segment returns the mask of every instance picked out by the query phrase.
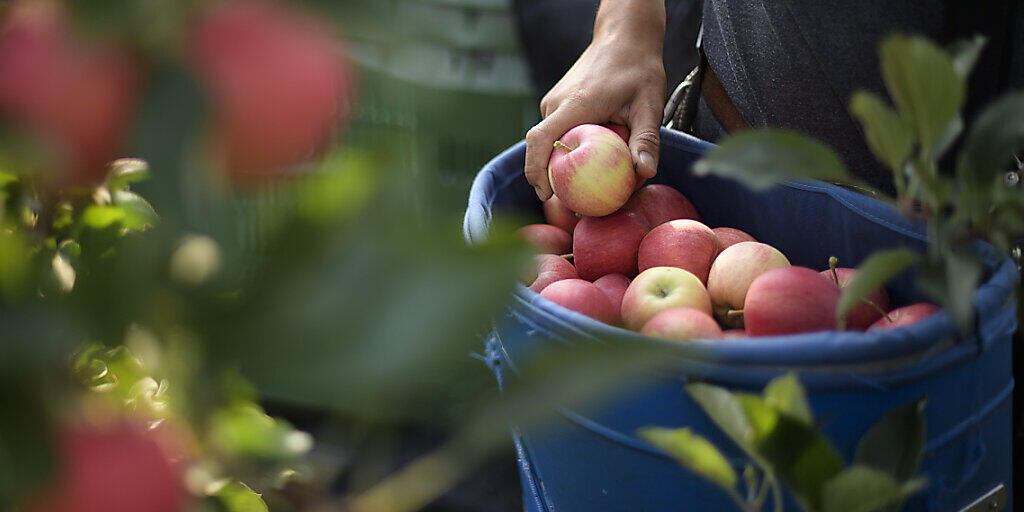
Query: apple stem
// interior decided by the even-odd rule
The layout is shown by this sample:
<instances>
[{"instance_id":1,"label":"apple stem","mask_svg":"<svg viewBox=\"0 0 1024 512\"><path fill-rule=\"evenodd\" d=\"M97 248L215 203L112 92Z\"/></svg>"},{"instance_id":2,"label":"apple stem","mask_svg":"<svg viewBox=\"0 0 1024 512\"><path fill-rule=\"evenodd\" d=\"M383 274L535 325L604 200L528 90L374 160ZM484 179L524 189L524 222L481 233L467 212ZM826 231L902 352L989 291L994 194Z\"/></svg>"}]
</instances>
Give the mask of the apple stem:
<instances>
[{"instance_id":1,"label":"apple stem","mask_svg":"<svg viewBox=\"0 0 1024 512\"><path fill-rule=\"evenodd\" d=\"M865 298L861 298L861 301L868 305L880 313L891 323L894 321L892 319L887 312L875 303Z\"/></svg>"},{"instance_id":2,"label":"apple stem","mask_svg":"<svg viewBox=\"0 0 1024 512\"><path fill-rule=\"evenodd\" d=\"M565 150L569 152L573 151L576 148L573 148L561 142L556 140L553 145L556 148L560 148Z\"/></svg>"},{"instance_id":3,"label":"apple stem","mask_svg":"<svg viewBox=\"0 0 1024 512\"><path fill-rule=\"evenodd\" d=\"M566 253L568 254L564 254L560 255L560 257L565 259L571 261L575 258L574 257L573 253Z\"/></svg>"},{"instance_id":4,"label":"apple stem","mask_svg":"<svg viewBox=\"0 0 1024 512\"><path fill-rule=\"evenodd\" d=\"M744 316L744 309L740 309L736 310L730 309L726 314L726 318L731 321L734 320L743 320Z\"/></svg>"},{"instance_id":5,"label":"apple stem","mask_svg":"<svg viewBox=\"0 0 1024 512\"><path fill-rule=\"evenodd\" d=\"M840 283L837 272L838 258L832 255L829 259L829 268L831 272L833 279L838 286L840 286Z\"/></svg>"}]
</instances>

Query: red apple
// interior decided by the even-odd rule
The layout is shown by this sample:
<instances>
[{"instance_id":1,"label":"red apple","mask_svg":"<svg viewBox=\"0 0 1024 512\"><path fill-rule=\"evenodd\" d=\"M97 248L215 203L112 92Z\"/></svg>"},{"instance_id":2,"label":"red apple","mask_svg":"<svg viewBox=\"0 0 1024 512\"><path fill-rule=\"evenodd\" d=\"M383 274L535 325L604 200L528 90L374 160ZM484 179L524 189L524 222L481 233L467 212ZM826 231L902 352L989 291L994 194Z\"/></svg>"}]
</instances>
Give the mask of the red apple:
<instances>
[{"instance_id":1,"label":"red apple","mask_svg":"<svg viewBox=\"0 0 1024 512\"><path fill-rule=\"evenodd\" d=\"M687 219L669 221L654 228L643 238L638 251L638 267L641 272L649 268L663 266L677 267L691 272L699 278L702 283L706 284L712 262L721 250L721 244L712 230L700 222Z\"/></svg>"},{"instance_id":2,"label":"red apple","mask_svg":"<svg viewBox=\"0 0 1024 512\"><path fill-rule=\"evenodd\" d=\"M744 329L730 329L723 331L723 339L732 339L745 338L749 336Z\"/></svg>"},{"instance_id":3,"label":"red apple","mask_svg":"<svg viewBox=\"0 0 1024 512\"><path fill-rule=\"evenodd\" d=\"M647 321L640 330L641 334L659 338L686 341L694 339L717 339L723 336L722 330L711 316L704 312L690 307L679 307L665 310L660 312Z\"/></svg>"},{"instance_id":4,"label":"red apple","mask_svg":"<svg viewBox=\"0 0 1024 512\"><path fill-rule=\"evenodd\" d=\"M653 228L671 220L682 219L689 219L699 221L700 217L692 203L681 193L669 186L656 184L652 184L637 190L623 208L637 212L644 216L649 225Z\"/></svg>"},{"instance_id":5,"label":"red apple","mask_svg":"<svg viewBox=\"0 0 1024 512\"><path fill-rule=\"evenodd\" d=\"M714 232L721 242L724 249L739 242L746 242L744 241L757 242L754 238L748 234L736 228L724 227L713 228Z\"/></svg>"},{"instance_id":6,"label":"red apple","mask_svg":"<svg viewBox=\"0 0 1024 512\"><path fill-rule=\"evenodd\" d=\"M771 246L757 242L741 242L723 250L713 262L707 282L707 288L716 316L726 325L737 327L742 323L729 316L729 311L743 309L746 295L751 283L763 273L774 268L789 266L789 262L783 254Z\"/></svg>"},{"instance_id":7,"label":"red apple","mask_svg":"<svg viewBox=\"0 0 1024 512\"><path fill-rule=\"evenodd\" d=\"M578 275L574 266L562 257L551 254L541 254L533 257L533 264L534 276L527 280L532 282L528 288L533 291L539 293L548 285L559 280L570 279L578 279Z\"/></svg>"},{"instance_id":8,"label":"red apple","mask_svg":"<svg viewBox=\"0 0 1024 512\"><path fill-rule=\"evenodd\" d=\"M747 292L744 304L744 321L747 332L750 336L778 335L827 330L833 330L837 328L836 311L840 291L835 283L809 268L788 266L769 270L755 279Z\"/></svg>"},{"instance_id":9,"label":"red apple","mask_svg":"<svg viewBox=\"0 0 1024 512\"><path fill-rule=\"evenodd\" d=\"M571 129L556 143L548 164L550 186L555 194L567 208L582 215L599 217L613 213L625 204L633 190L636 179L629 147L611 130L598 125L586 124Z\"/></svg>"},{"instance_id":10,"label":"red apple","mask_svg":"<svg viewBox=\"0 0 1024 512\"><path fill-rule=\"evenodd\" d=\"M940 311L940 308L930 303L917 303L912 305L906 306L892 310L888 314L889 319L882 317L874 323L867 329L868 331L885 330L896 328L913 324Z\"/></svg>"},{"instance_id":11,"label":"red apple","mask_svg":"<svg viewBox=\"0 0 1024 512\"><path fill-rule=\"evenodd\" d=\"M608 324L614 324L618 321L619 315L605 294L593 283L580 279L567 279L554 282L543 289L540 295L545 298L564 307Z\"/></svg>"},{"instance_id":12,"label":"red apple","mask_svg":"<svg viewBox=\"0 0 1024 512\"><path fill-rule=\"evenodd\" d=\"M688 271L674 267L654 267L643 272L632 281L623 297L621 308L621 315L626 326L631 329L640 329L653 317L662 311L677 307L690 307L711 314L710 300L704 287L698 278Z\"/></svg>"},{"instance_id":13,"label":"red apple","mask_svg":"<svg viewBox=\"0 0 1024 512\"><path fill-rule=\"evenodd\" d=\"M581 278L588 280L594 280L606 274L618 273L630 277L637 274L637 254L641 241L647 233L648 226L643 217L636 213L624 210L604 217L583 217L576 227L572 242L574 263Z\"/></svg>"},{"instance_id":14,"label":"red apple","mask_svg":"<svg viewBox=\"0 0 1024 512\"><path fill-rule=\"evenodd\" d=\"M579 220L579 216L564 206L557 196L553 196L548 200L543 203L543 211L548 224L561 228L572 236L575 226Z\"/></svg>"},{"instance_id":15,"label":"red apple","mask_svg":"<svg viewBox=\"0 0 1024 512\"><path fill-rule=\"evenodd\" d=\"M882 313L868 304L860 303L852 308L847 315L846 328L854 330L864 330L883 317ZM873 303L885 312L891 308L888 295L884 288L879 288L868 295L864 298ZM836 268L839 288L845 288L854 278L856 274L856 269L850 268ZM835 277L829 269L821 272L821 274L835 283Z\"/></svg>"},{"instance_id":16,"label":"red apple","mask_svg":"<svg viewBox=\"0 0 1024 512\"><path fill-rule=\"evenodd\" d=\"M631 133L628 127L624 125L613 123L607 123L603 125L603 126L611 130L623 140L628 146Z\"/></svg>"},{"instance_id":17,"label":"red apple","mask_svg":"<svg viewBox=\"0 0 1024 512\"><path fill-rule=\"evenodd\" d=\"M620 310L623 297L631 281L625 276L621 274L608 274L592 282L603 291L616 310Z\"/></svg>"},{"instance_id":18,"label":"red apple","mask_svg":"<svg viewBox=\"0 0 1024 512\"><path fill-rule=\"evenodd\" d=\"M212 3L198 16L188 35L188 56L199 78L211 97L217 146L226 166L236 178L252 177L257 174L279 174L281 169L307 161L331 142L336 128L349 109L353 90L352 73L340 40L323 21L278 2L234 0Z\"/></svg>"},{"instance_id":19,"label":"red apple","mask_svg":"<svg viewBox=\"0 0 1024 512\"><path fill-rule=\"evenodd\" d=\"M521 227L517 230L517 234L533 247L538 253L545 254L554 254L558 255L567 254L572 251L572 238L566 231L558 227L546 224L534 224Z\"/></svg>"},{"instance_id":20,"label":"red apple","mask_svg":"<svg viewBox=\"0 0 1024 512\"><path fill-rule=\"evenodd\" d=\"M53 484L30 502L24 512L181 512L186 499L180 472L169 460L167 451L155 434L138 425L124 423L104 426L77 426L64 429L60 434L56 449L57 465Z\"/></svg>"}]
</instances>

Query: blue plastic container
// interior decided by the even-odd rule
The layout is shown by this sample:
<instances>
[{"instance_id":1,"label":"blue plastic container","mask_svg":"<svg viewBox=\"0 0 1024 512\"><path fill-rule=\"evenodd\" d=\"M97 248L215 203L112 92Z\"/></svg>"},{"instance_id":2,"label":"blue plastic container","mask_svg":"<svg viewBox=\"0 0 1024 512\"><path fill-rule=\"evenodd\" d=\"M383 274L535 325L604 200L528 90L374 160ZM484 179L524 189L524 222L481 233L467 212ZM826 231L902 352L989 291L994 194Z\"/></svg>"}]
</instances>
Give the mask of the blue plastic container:
<instances>
[{"instance_id":1,"label":"blue plastic container","mask_svg":"<svg viewBox=\"0 0 1024 512\"><path fill-rule=\"evenodd\" d=\"M930 479L927 489L906 503L906 511L958 511L1000 485L1012 487L1011 409L1012 405L1011 337L1017 326L1011 292L1018 276L1010 261L988 260L984 283L975 294L976 326L971 337L957 337L948 315L942 312L907 328L874 333L828 332L778 337L690 342L700 353L675 376L661 376L596 412L562 411L555 428L539 430L512 429L521 468L525 508L529 511L727 511L735 508L721 491L688 472L636 437L635 431L642 426L688 426L713 440L740 464L741 454L712 424L682 390L683 383L696 379L733 389L759 390L772 378L790 370L798 372L826 434L849 462L859 437L887 410L927 395L927 441L922 470ZM842 266L856 266L874 250L899 246L924 248L923 228L902 218L890 206L842 188L819 182L790 183L757 194L728 179L691 176L689 166L712 145L677 132L663 130L659 175L652 182L674 186L692 200L708 226L734 226L783 251L793 264L824 269L831 254L839 257ZM497 319L486 350L499 381L516 377L508 370L537 346L569 339L611 339L657 342L633 332L605 325L552 303L521 286L512 295L507 315ZM525 147L521 142L495 158L478 174L472 189L463 227L468 241L485 238L492 214L503 211L540 215L540 204L522 175ZM921 300L910 275L904 275L887 287L894 305L904 305Z\"/></svg>"}]
</instances>

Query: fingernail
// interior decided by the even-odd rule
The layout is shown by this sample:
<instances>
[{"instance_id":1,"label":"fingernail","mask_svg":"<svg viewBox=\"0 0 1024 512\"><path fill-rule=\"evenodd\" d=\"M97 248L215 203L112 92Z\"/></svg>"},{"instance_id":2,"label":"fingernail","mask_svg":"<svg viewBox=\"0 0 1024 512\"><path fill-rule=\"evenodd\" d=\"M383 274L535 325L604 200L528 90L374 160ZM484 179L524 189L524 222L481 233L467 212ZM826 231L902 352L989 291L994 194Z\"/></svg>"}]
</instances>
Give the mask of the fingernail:
<instances>
[{"instance_id":1,"label":"fingernail","mask_svg":"<svg viewBox=\"0 0 1024 512\"><path fill-rule=\"evenodd\" d=\"M538 186L539 187L535 187L535 191L539 199L544 200L544 197L543 190Z\"/></svg>"},{"instance_id":2,"label":"fingernail","mask_svg":"<svg viewBox=\"0 0 1024 512\"><path fill-rule=\"evenodd\" d=\"M652 155L645 151L641 151L638 156L640 164L650 170L656 170L656 166L655 161Z\"/></svg>"}]
</instances>

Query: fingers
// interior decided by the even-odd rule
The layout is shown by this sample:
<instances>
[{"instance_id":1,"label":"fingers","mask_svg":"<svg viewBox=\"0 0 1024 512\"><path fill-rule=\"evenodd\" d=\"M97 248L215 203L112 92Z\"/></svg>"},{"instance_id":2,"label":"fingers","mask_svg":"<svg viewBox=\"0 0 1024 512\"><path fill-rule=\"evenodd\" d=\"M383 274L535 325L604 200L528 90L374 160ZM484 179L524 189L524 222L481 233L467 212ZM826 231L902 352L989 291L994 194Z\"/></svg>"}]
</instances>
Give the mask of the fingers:
<instances>
[{"instance_id":1,"label":"fingers","mask_svg":"<svg viewBox=\"0 0 1024 512\"><path fill-rule=\"evenodd\" d=\"M525 173L528 182L533 185L538 197L543 201L550 199L552 192L548 177L548 164L553 148L554 142L572 128L587 121L583 110L577 106L571 105L564 105L555 110L547 117L531 129L526 136L527 143Z\"/></svg>"},{"instance_id":2,"label":"fingers","mask_svg":"<svg viewBox=\"0 0 1024 512\"><path fill-rule=\"evenodd\" d=\"M631 133L629 143L630 150L634 161L637 174L645 178L650 178L656 175L659 155L660 139L659 133L662 116L661 110L656 103L646 102L638 102L631 111L632 117L630 124Z\"/></svg>"}]
</instances>

